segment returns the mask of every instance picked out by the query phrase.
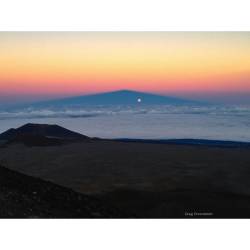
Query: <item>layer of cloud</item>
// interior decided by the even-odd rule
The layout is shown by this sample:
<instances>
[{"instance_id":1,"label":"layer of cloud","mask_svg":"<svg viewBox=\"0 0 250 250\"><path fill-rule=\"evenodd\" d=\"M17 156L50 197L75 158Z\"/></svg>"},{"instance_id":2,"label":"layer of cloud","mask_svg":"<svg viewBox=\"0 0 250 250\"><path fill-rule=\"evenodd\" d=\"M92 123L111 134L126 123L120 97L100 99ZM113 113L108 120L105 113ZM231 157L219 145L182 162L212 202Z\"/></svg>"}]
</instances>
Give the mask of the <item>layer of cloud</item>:
<instances>
[{"instance_id":1,"label":"layer of cloud","mask_svg":"<svg viewBox=\"0 0 250 250\"><path fill-rule=\"evenodd\" d=\"M61 108L40 108L42 109L27 108L16 110L0 111L0 119L27 118L68 118L92 117L99 116L105 116L124 115L129 114L133 115L148 114L189 114L220 115L231 116L250 116L250 106L245 106L241 105L235 106L169 106L164 106L161 105L157 106L143 106L139 107L127 106L111 106L107 107L103 106L96 107L80 108L72 108L72 107L60 109Z\"/></svg>"}]
</instances>

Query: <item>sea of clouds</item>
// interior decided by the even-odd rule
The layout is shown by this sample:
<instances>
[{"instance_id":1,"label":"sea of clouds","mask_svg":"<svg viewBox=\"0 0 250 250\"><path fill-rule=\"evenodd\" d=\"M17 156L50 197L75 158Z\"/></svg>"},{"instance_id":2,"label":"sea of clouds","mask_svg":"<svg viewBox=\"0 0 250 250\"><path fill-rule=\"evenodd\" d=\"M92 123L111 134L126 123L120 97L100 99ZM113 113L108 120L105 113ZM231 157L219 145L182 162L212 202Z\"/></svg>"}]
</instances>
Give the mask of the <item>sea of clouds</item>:
<instances>
[{"instance_id":1,"label":"sea of clouds","mask_svg":"<svg viewBox=\"0 0 250 250\"><path fill-rule=\"evenodd\" d=\"M123 115L134 114L132 115L149 114L151 115L156 114L196 114L213 115L246 116L250 116L250 106L243 105L225 106L221 105L197 106L184 106L162 105L156 105L152 106L97 106L75 107L68 107L58 108L52 107L40 108L36 108L28 107L20 109L4 110L0 110L0 119L28 118L79 118L99 116L106 116Z\"/></svg>"},{"instance_id":2,"label":"sea of clouds","mask_svg":"<svg viewBox=\"0 0 250 250\"><path fill-rule=\"evenodd\" d=\"M111 106L59 107L47 107L40 108L28 107L16 109L0 110L0 133L10 128L16 128L27 123L37 123L56 124L72 130L92 137L111 138L130 138L153 139L172 139L177 138L181 139L185 138L222 140L245 141L250 142L250 106L239 105L231 106L216 105L202 106L184 106L160 105L146 106Z\"/></svg>"}]
</instances>

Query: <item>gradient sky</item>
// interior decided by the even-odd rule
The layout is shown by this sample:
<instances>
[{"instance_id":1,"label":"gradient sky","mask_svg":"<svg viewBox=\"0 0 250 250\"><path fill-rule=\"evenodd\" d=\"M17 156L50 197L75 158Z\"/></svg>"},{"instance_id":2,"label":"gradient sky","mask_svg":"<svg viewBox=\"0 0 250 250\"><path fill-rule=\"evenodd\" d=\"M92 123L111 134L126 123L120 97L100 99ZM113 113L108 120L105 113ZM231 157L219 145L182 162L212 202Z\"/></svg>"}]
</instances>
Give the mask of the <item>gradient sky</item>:
<instances>
[{"instance_id":1,"label":"gradient sky","mask_svg":"<svg viewBox=\"0 0 250 250\"><path fill-rule=\"evenodd\" d=\"M250 102L250 32L0 32L0 103L7 102L35 100L65 96L69 96L124 89L129 89L199 99L230 102Z\"/></svg>"}]
</instances>

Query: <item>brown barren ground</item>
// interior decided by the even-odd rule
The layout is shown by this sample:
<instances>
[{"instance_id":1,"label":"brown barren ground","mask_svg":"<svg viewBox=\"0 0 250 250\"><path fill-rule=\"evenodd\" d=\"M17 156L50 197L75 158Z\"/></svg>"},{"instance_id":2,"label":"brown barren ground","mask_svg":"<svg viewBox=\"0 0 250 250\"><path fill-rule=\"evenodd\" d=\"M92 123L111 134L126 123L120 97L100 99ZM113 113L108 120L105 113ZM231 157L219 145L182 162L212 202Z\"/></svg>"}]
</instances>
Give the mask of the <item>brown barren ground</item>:
<instances>
[{"instance_id":1,"label":"brown barren ground","mask_svg":"<svg viewBox=\"0 0 250 250\"><path fill-rule=\"evenodd\" d=\"M97 141L74 143L59 146L37 147L30 147L20 144L13 144L0 148L0 163L10 169L26 174L48 180L82 193L92 195L133 214L137 217L170 218L210 217L231 218L250 217L250 148L230 148L182 145L171 145L108 141Z\"/></svg>"}]
</instances>

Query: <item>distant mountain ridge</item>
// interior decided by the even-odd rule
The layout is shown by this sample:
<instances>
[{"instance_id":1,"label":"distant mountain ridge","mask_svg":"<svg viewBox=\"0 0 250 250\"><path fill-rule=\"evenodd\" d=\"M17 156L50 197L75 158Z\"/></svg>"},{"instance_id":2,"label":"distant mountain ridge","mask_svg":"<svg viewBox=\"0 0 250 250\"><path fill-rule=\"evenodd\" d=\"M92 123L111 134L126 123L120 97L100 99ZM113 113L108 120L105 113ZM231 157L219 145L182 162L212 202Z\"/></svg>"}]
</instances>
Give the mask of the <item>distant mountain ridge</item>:
<instances>
[{"instance_id":1,"label":"distant mountain ridge","mask_svg":"<svg viewBox=\"0 0 250 250\"><path fill-rule=\"evenodd\" d=\"M122 138L120 139L113 139L116 141L132 143L139 143L158 144L178 145L200 146L212 147L231 148L250 148L250 142L232 141L215 140L203 139L134 139Z\"/></svg>"},{"instance_id":2,"label":"distant mountain ridge","mask_svg":"<svg viewBox=\"0 0 250 250\"><path fill-rule=\"evenodd\" d=\"M145 105L176 105L184 105L201 104L200 102L174 97L160 95L128 90L121 90L117 91L101 93L88 95L78 96L47 101L40 102L35 104L37 106L52 106L81 105Z\"/></svg>"}]
</instances>

